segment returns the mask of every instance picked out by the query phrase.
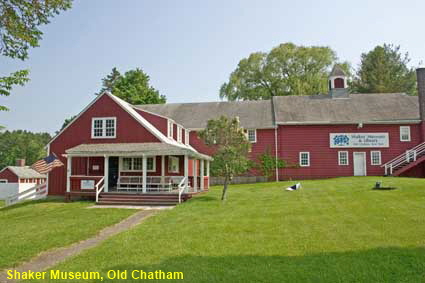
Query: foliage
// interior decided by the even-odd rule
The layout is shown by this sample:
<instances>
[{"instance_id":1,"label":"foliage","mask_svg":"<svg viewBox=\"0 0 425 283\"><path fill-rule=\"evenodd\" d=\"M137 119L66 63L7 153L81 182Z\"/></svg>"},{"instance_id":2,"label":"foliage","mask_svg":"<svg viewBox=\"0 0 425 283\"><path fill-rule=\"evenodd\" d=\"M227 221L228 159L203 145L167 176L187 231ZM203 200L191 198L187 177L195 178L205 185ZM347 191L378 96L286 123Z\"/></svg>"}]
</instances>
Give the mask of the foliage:
<instances>
[{"instance_id":1,"label":"foliage","mask_svg":"<svg viewBox=\"0 0 425 283\"><path fill-rule=\"evenodd\" d=\"M129 103L134 105L145 104L161 104L166 102L166 99L164 95L160 95L159 91L149 85L150 77L139 68L128 71L122 76L117 69L113 68L111 73L106 78L102 79L102 89L96 95L103 93L105 91L109 91Z\"/></svg>"},{"instance_id":2,"label":"foliage","mask_svg":"<svg viewBox=\"0 0 425 283\"><path fill-rule=\"evenodd\" d=\"M231 74L228 82L222 85L220 91L220 97L230 100L255 100L268 99L274 96L295 95L310 95L327 92L328 88L327 80L329 75L330 68L338 61L334 51L328 47L313 46L309 47L301 46L297 46L291 43L286 43L273 48L269 53L259 52L253 53L247 58L242 59L235 70ZM343 63L342 66L349 74L349 67L348 63Z\"/></svg>"},{"instance_id":3,"label":"foliage","mask_svg":"<svg viewBox=\"0 0 425 283\"><path fill-rule=\"evenodd\" d=\"M425 277L425 255L424 242L425 228L424 179L386 177L384 182L401 189L393 191L372 191L371 187L379 177L351 177L330 179L301 181L303 187L302 191L288 192L283 190L294 182L262 183L231 186L231 196L225 205L220 205L221 187L212 187L208 193L198 195L174 209L161 212L125 233L120 234L87 251L60 263L50 269L65 271L99 270L105 278L110 269L156 271L183 271L185 283L265 282L269 283L330 282L423 282ZM70 228L72 219L64 211L65 222ZM140 282L141 280L131 279L130 275L124 282ZM53 279L46 279L42 283L58 283ZM8 239L7 228L2 239ZM1 254L10 255L10 249ZM35 241L39 244L51 241ZM40 279L29 282L39 283ZM12 226L19 224L17 220Z\"/></svg>"},{"instance_id":4,"label":"foliage","mask_svg":"<svg viewBox=\"0 0 425 283\"><path fill-rule=\"evenodd\" d=\"M70 118L66 118L63 123L59 131L56 131L56 135L57 134L65 128L70 123L78 116L76 115L71 116Z\"/></svg>"},{"instance_id":5,"label":"foliage","mask_svg":"<svg viewBox=\"0 0 425 283\"><path fill-rule=\"evenodd\" d=\"M45 145L49 142L51 138L50 134L46 133L34 133L27 131L17 130L15 131L8 131L0 132L0 170L6 166L15 165L17 159L26 159L26 163L30 165L40 159L45 157L47 153L45 149Z\"/></svg>"},{"instance_id":6,"label":"foliage","mask_svg":"<svg viewBox=\"0 0 425 283\"><path fill-rule=\"evenodd\" d=\"M281 168L285 168L287 166L287 162L283 159L277 158L270 153L270 149L268 148L267 147L266 151L259 155L257 158L259 162L255 164L257 168L260 169L261 173L268 179L275 174L275 172L276 168L281 169Z\"/></svg>"},{"instance_id":7,"label":"foliage","mask_svg":"<svg viewBox=\"0 0 425 283\"><path fill-rule=\"evenodd\" d=\"M33 201L12 206L0 209L0 227L8 227L0 230L0 238L3 239L0 248L0 269L16 265L29 260L44 251L66 246L76 243L96 235L104 228L115 224L136 212L128 209L85 209L93 204L90 202L79 202L65 203L62 201L46 201Z\"/></svg>"},{"instance_id":8,"label":"foliage","mask_svg":"<svg viewBox=\"0 0 425 283\"><path fill-rule=\"evenodd\" d=\"M49 19L60 13L61 11L69 9L73 0L42 0L38 1L18 0L0 0L0 55L14 59L24 60L28 58L28 51L30 47L38 47L43 34L39 27L49 23ZM28 81L28 70L21 70L13 73L5 77L0 77L0 95L8 96L14 85L22 85ZM7 110L5 106L0 106L0 110Z\"/></svg>"},{"instance_id":9,"label":"foliage","mask_svg":"<svg viewBox=\"0 0 425 283\"><path fill-rule=\"evenodd\" d=\"M200 138L204 141L206 145L214 146L217 150L213 156L214 160L211 165L212 173L217 176L221 176L225 178L223 191L222 200L226 200L226 194L228 186L228 182L232 179L234 175L240 174L246 171L249 167L249 161L247 157L251 145L247 139L243 129L240 126L239 120L236 118L230 119L224 116L222 116L215 120L209 120L207 123L207 127L199 133Z\"/></svg>"},{"instance_id":10,"label":"foliage","mask_svg":"<svg viewBox=\"0 0 425 283\"><path fill-rule=\"evenodd\" d=\"M364 93L386 93L403 92L409 94L417 94L416 85L416 78L414 68L408 67L410 60L408 53L401 54L400 47L389 44L382 44L384 45L377 46L372 50L361 55L361 62L355 78L352 83L351 87L355 92Z\"/></svg>"}]
</instances>

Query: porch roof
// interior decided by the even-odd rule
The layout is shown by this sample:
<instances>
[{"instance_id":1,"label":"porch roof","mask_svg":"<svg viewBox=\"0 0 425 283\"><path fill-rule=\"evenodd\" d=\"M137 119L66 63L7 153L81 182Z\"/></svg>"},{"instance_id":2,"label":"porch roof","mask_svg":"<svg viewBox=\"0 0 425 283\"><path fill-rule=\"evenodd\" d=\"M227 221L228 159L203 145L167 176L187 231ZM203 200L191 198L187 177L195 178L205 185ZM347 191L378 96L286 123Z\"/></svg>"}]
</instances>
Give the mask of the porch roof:
<instances>
[{"instance_id":1,"label":"porch roof","mask_svg":"<svg viewBox=\"0 0 425 283\"><path fill-rule=\"evenodd\" d=\"M81 144L65 151L68 155L75 156L85 156L118 155L123 155L127 156L136 155L145 155L149 156L154 155L186 155L197 158L207 160L213 160L210 156L202 154L196 151L189 149L179 147L174 145L163 143L110 143L106 144Z\"/></svg>"}]
</instances>

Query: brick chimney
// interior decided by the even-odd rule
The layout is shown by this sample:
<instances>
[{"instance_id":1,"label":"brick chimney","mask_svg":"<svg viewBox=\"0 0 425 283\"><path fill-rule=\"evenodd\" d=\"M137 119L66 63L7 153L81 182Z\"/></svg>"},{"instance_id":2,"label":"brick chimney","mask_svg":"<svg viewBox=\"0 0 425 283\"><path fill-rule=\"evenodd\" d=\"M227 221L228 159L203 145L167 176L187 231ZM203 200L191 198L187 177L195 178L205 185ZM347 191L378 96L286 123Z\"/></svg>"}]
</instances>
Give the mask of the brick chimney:
<instances>
[{"instance_id":1,"label":"brick chimney","mask_svg":"<svg viewBox=\"0 0 425 283\"><path fill-rule=\"evenodd\" d=\"M421 123L422 138L422 142L425 142L425 68L419 68L416 70L417 78L418 96L419 104L419 108Z\"/></svg>"},{"instance_id":2,"label":"brick chimney","mask_svg":"<svg viewBox=\"0 0 425 283\"><path fill-rule=\"evenodd\" d=\"M25 159L16 159L16 166L23 167L25 166Z\"/></svg>"}]
</instances>

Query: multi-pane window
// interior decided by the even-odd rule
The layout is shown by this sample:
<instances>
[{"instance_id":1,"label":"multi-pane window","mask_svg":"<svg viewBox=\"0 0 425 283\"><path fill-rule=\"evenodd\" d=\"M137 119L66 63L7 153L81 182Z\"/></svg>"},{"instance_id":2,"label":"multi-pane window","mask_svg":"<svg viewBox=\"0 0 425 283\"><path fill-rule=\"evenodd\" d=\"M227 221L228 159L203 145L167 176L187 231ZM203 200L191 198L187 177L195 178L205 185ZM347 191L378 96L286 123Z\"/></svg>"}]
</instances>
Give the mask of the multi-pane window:
<instances>
[{"instance_id":1,"label":"multi-pane window","mask_svg":"<svg viewBox=\"0 0 425 283\"><path fill-rule=\"evenodd\" d=\"M247 132L247 137L249 142L254 143L255 143L257 139L256 138L256 129L248 129Z\"/></svg>"},{"instance_id":2,"label":"multi-pane window","mask_svg":"<svg viewBox=\"0 0 425 283\"><path fill-rule=\"evenodd\" d=\"M172 121L170 120L168 120L167 127L167 137L169 138L173 138L173 126L174 126Z\"/></svg>"},{"instance_id":3,"label":"multi-pane window","mask_svg":"<svg viewBox=\"0 0 425 283\"><path fill-rule=\"evenodd\" d=\"M168 171L171 173L179 173L179 157L169 156L168 161Z\"/></svg>"},{"instance_id":4,"label":"multi-pane window","mask_svg":"<svg viewBox=\"0 0 425 283\"><path fill-rule=\"evenodd\" d=\"M0 179L0 183L8 183L8 180L6 179Z\"/></svg>"},{"instance_id":5,"label":"multi-pane window","mask_svg":"<svg viewBox=\"0 0 425 283\"><path fill-rule=\"evenodd\" d=\"M381 152L379 151L371 151L371 165L381 165Z\"/></svg>"},{"instance_id":6,"label":"multi-pane window","mask_svg":"<svg viewBox=\"0 0 425 283\"><path fill-rule=\"evenodd\" d=\"M126 157L122 158L122 171L143 171L143 159L142 157L128 158L130 157ZM155 171L155 158L153 157L147 157L147 171Z\"/></svg>"},{"instance_id":7,"label":"multi-pane window","mask_svg":"<svg viewBox=\"0 0 425 283\"><path fill-rule=\"evenodd\" d=\"M308 152L300 152L299 157L299 165L302 167L306 167L310 166L310 153Z\"/></svg>"},{"instance_id":8,"label":"multi-pane window","mask_svg":"<svg viewBox=\"0 0 425 283\"><path fill-rule=\"evenodd\" d=\"M348 155L348 151L339 151L338 154L338 164L341 165L349 165Z\"/></svg>"},{"instance_id":9,"label":"multi-pane window","mask_svg":"<svg viewBox=\"0 0 425 283\"><path fill-rule=\"evenodd\" d=\"M115 138L116 136L116 118L114 117L112 118L93 118L92 123L92 138Z\"/></svg>"},{"instance_id":10,"label":"multi-pane window","mask_svg":"<svg viewBox=\"0 0 425 283\"><path fill-rule=\"evenodd\" d=\"M410 126L400 126L400 141L411 141L410 128Z\"/></svg>"}]
</instances>

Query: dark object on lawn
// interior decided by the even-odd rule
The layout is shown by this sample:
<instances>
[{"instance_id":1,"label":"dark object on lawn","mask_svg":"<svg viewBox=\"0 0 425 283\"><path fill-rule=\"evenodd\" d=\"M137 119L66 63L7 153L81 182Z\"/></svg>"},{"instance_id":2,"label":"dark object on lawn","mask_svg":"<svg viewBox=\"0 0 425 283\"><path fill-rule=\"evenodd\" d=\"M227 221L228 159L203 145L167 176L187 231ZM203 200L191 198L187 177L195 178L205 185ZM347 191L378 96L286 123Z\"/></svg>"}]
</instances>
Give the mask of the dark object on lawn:
<instances>
[{"instance_id":1,"label":"dark object on lawn","mask_svg":"<svg viewBox=\"0 0 425 283\"><path fill-rule=\"evenodd\" d=\"M381 187L382 182L376 182L375 185L375 189L380 189Z\"/></svg>"},{"instance_id":2,"label":"dark object on lawn","mask_svg":"<svg viewBox=\"0 0 425 283\"><path fill-rule=\"evenodd\" d=\"M285 189L288 191L292 191L297 190L301 188L301 183L298 183L294 185L287 188Z\"/></svg>"}]
</instances>

